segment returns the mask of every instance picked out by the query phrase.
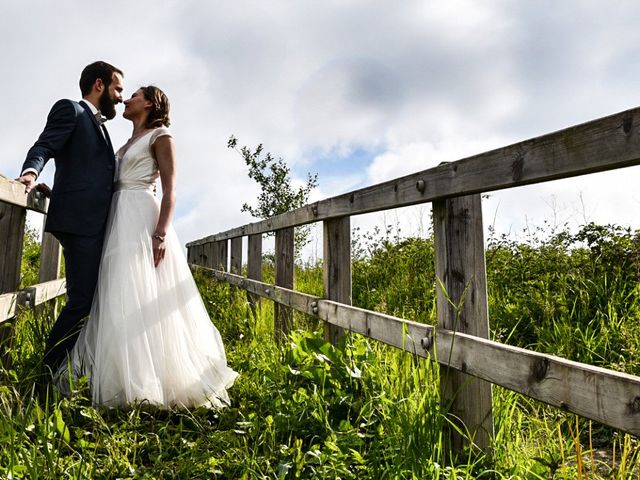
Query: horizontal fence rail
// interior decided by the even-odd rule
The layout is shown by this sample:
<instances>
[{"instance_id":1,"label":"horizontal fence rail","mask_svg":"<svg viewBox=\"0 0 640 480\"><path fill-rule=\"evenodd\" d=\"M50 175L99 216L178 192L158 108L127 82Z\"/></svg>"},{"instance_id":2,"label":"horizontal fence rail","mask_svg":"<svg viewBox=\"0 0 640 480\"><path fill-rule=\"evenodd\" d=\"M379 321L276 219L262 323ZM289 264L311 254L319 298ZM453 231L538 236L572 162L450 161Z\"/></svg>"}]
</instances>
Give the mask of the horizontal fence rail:
<instances>
[{"instance_id":1,"label":"horizontal fence rail","mask_svg":"<svg viewBox=\"0 0 640 480\"><path fill-rule=\"evenodd\" d=\"M23 184L12 180L4 176L0 175L0 201L15 206L21 207L41 213L46 213L48 205L47 197L40 192L33 190L27 195L25 193L25 188Z\"/></svg>"},{"instance_id":2,"label":"horizontal fence rail","mask_svg":"<svg viewBox=\"0 0 640 480\"><path fill-rule=\"evenodd\" d=\"M433 168L317 202L268 219L189 242L187 247L253 234L259 234L281 229L339 217L349 216L424 203L456 196L492 191L632 166L640 164L640 107L613 115L450 163L445 163Z\"/></svg>"},{"instance_id":3,"label":"horizontal fence rail","mask_svg":"<svg viewBox=\"0 0 640 480\"><path fill-rule=\"evenodd\" d=\"M66 294L66 279L62 278L34 285L15 292L8 293L0 295L0 323L7 321L19 314L21 308L35 307Z\"/></svg>"},{"instance_id":4,"label":"horizontal fence rail","mask_svg":"<svg viewBox=\"0 0 640 480\"><path fill-rule=\"evenodd\" d=\"M432 358L437 362L551 405L635 435L640 436L640 377L609 370L480 338L350 306L217 270L194 266L192 267L216 279L242 288L251 293L276 302L334 325L425 358Z\"/></svg>"}]
</instances>

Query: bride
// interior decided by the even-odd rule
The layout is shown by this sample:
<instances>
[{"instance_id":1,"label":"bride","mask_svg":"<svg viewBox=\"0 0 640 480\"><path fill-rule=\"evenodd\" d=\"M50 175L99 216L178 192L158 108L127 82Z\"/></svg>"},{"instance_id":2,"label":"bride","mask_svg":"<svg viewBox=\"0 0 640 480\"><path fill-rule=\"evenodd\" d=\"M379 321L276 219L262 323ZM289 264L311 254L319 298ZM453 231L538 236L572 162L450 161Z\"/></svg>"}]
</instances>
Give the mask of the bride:
<instances>
[{"instance_id":1,"label":"bride","mask_svg":"<svg viewBox=\"0 0 640 480\"><path fill-rule=\"evenodd\" d=\"M178 239L170 223L175 203L175 145L169 129L169 100L158 87L148 86L138 89L125 103L124 117L133 123L133 134L127 143L116 152L117 166L115 190L108 219L98 282L90 314L70 355L70 364L62 367L74 377L87 376L90 381L92 399L95 404L110 406L123 406L137 402L144 402L164 408L206 406L216 408L229 404L227 390L239 375L227 366L225 353L219 332L210 320L191 274ZM159 203L154 194L155 182L159 177L162 187L162 199Z\"/></svg>"}]
</instances>

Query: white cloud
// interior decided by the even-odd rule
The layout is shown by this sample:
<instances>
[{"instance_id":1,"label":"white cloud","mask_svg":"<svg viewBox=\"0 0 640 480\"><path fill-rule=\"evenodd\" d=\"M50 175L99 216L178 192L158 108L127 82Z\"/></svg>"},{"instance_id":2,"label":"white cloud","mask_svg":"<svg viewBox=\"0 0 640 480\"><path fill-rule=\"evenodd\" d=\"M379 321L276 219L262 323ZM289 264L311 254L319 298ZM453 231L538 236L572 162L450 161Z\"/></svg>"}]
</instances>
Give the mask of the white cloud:
<instances>
[{"instance_id":1,"label":"white cloud","mask_svg":"<svg viewBox=\"0 0 640 480\"><path fill-rule=\"evenodd\" d=\"M420 142L400 143L396 145L390 145L389 150L375 157L368 170L369 183L379 183L389 179L412 173L434 167L443 162L452 162L479 153L490 150L504 144L504 140L487 138L480 139L476 138L466 139L463 143L457 140L463 136L442 132L443 137L434 142Z\"/></svg>"},{"instance_id":2,"label":"white cloud","mask_svg":"<svg viewBox=\"0 0 640 480\"><path fill-rule=\"evenodd\" d=\"M618 1L615 8L603 8L600 1L579 1L530 3L505 0L478 2L469 0L392 2L388 1L262 2L257 0L231 3L190 1L138 2L112 1L95 16L78 0L5 2L0 7L0 41L5 47L0 91L3 95L3 114L0 118L0 173L16 176L25 152L39 134L50 106L58 97L78 98L77 79L83 66L100 57L124 69L127 95L141 84L155 83L166 91L173 103L172 126L179 152L178 207L175 223L183 242L251 221L239 206L256 198L256 186L247 178L246 167L237 153L226 148L227 137L235 133L241 144L253 147L261 143L276 156L281 156L298 172L322 170L320 187L313 197L329 196L562 128L636 106L638 64L640 8L629 0ZM562 212L573 220L580 218L580 192L589 215L607 221L637 225L636 168L622 172L493 194L487 203L487 217L494 212L507 229L520 218L543 218L550 215L549 198L556 198L557 205L570 205ZM370 162L357 172L336 161L323 168L328 154L344 158L359 150L372 152ZM130 124L119 117L109 127L115 144L123 144L130 134ZM415 213L406 213L407 223L415 221ZM43 178L52 178L50 167Z\"/></svg>"}]
</instances>

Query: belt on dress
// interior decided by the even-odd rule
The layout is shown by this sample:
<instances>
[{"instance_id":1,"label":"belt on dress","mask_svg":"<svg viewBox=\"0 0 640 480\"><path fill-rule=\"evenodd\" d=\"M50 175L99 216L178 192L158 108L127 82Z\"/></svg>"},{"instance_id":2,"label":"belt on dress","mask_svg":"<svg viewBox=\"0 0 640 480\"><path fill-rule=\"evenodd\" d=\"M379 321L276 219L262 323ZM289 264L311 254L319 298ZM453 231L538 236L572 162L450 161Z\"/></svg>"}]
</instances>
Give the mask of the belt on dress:
<instances>
[{"instance_id":1,"label":"belt on dress","mask_svg":"<svg viewBox=\"0 0 640 480\"><path fill-rule=\"evenodd\" d=\"M114 191L129 190L144 190L153 191L154 187L154 184L147 181L141 180L119 180L114 183Z\"/></svg>"}]
</instances>

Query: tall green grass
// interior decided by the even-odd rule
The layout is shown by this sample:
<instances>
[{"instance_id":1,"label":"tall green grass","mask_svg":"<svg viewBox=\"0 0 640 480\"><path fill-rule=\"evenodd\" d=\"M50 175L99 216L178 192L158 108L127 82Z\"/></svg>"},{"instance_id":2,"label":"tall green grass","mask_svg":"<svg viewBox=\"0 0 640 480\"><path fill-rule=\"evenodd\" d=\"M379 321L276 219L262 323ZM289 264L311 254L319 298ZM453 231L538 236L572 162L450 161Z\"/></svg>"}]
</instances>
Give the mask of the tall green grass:
<instances>
[{"instance_id":1,"label":"tall green grass","mask_svg":"<svg viewBox=\"0 0 640 480\"><path fill-rule=\"evenodd\" d=\"M197 282L212 319L223 335L229 362L241 375L231 390L232 406L224 410L160 411L141 404L115 411L91 406L87 384L81 382L70 399L61 398L40 374L42 350L51 315L26 312L17 320L12 370L0 372L0 478L176 478L443 479L511 479L639 478L640 462L637 439L569 415L498 387L494 388L495 437L489 452L470 451L454 460L444 449L442 434L447 414L439 399L439 370L433 363L355 335L346 336L337 348L323 341L319 322L297 314L296 329L282 346L273 341L273 310L269 301L252 311L243 292L197 275ZM504 237L489 239L487 258L492 334L497 339L637 374L638 332L636 234L613 227L586 226L578 235L564 234L522 243ZM352 293L356 305L430 323L435 322L432 239L396 238L377 233L367 238L355 236ZM296 288L319 296L322 292L322 265L303 265L296 268ZM265 263L265 279L273 278L273 265Z\"/></svg>"}]
</instances>

